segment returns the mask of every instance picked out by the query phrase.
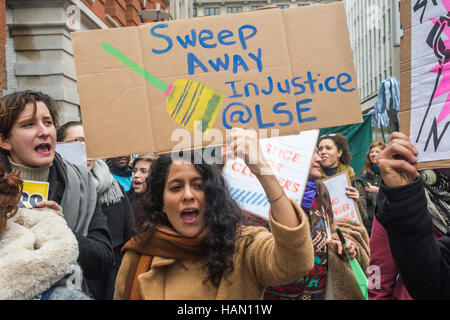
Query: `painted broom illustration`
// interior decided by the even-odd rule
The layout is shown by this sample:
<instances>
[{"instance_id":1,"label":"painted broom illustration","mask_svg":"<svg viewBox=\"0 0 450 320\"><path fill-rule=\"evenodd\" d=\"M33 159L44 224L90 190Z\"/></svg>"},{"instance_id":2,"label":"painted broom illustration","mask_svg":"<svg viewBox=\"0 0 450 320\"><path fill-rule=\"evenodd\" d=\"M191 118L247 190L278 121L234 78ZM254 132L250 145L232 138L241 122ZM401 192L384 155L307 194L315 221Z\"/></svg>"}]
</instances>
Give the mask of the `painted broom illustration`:
<instances>
[{"instance_id":1,"label":"painted broom illustration","mask_svg":"<svg viewBox=\"0 0 450 320\"><path fill-rule=\"evenodd\" d=\"M197 81L184 79L175 80L172 84L168 84L153 75L123 54L121 51L108 42L102 42L102 48L127 66L133 71L145 78L150 84L163 91L167 99L167 110L173 120L185 128L192 131L195 129L205 132L211 128L214 124L219 110L225 96L215 89Z\"/></svg>"}]
</instances>

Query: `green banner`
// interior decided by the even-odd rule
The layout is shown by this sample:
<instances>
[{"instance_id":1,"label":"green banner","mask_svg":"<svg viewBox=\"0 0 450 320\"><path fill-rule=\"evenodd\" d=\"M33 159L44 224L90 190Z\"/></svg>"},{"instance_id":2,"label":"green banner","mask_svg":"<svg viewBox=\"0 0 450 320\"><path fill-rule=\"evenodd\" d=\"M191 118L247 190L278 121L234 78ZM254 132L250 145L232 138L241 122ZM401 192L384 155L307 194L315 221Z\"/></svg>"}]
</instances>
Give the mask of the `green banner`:
<instances>
[{"instance_id":1,"label":"green banner","mask_svg":"<svg viewBox=\"0 0 450 320\"><path fill-rule=\"evenodd\" d=\"M369 147L372 142L371 116L363 116L363 122L358 124L349 125L326 128L320 130L319 137L326 134L339 133L343 135L348 139L349 149L352 155L352 159L350 163L354 170L357 176L360 176L362 171L364 168L365 157Z\"/></svg>"}]
</instances>

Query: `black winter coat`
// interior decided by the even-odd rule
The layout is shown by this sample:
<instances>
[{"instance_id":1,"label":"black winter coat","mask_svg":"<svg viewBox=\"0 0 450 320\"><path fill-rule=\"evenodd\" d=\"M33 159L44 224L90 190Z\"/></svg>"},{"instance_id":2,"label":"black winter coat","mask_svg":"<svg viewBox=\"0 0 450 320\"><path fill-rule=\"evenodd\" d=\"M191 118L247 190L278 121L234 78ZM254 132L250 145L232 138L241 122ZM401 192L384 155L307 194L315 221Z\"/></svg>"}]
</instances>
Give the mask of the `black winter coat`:
<instances>
[{"instance_id":1,"label":"black winter coat","mask_svg":"<svg viewBox=\"0 0 450 320\"><path fill-rule=\"evenodd\" d=\"M428 210L424 187L423 178L419 177L416 181L408 185L399 187L386 187L382 181L377 201L376 218L387 230L392 255L403 283L413 299L450 299L450 231L438 240L434 240L432 219Z\"/></svg>"}]
</instances>

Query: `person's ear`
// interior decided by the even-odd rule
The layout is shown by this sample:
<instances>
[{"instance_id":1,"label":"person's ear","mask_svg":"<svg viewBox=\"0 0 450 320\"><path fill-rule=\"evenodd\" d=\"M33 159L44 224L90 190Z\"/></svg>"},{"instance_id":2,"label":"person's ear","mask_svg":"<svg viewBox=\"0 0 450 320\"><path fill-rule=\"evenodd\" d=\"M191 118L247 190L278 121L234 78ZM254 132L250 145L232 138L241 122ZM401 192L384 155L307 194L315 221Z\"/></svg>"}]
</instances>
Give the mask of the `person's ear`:
<instances>
[{"instance_id":1,"label":"person's ear","mask_svg":"<svg viewBox=\"0 0 450 320\"><path fill-rule=\"evenodd\" d=\"M0 134L0 148L4 149L5 150L10 151L12 148L12 146L10 142L10 139L5 137L3 134Z\"/></svg>"},{"instance_id":2,"label":"person's ear","mask_svg":"<svg viewBox=\"0 0 450 320\"><path fill-rule=\"evenodd\" d=\"M338 159L340 159L341 155L342 157L343 151L342 150L338 150L337 156L338 154Z\"/></svg>"}]
</instances>

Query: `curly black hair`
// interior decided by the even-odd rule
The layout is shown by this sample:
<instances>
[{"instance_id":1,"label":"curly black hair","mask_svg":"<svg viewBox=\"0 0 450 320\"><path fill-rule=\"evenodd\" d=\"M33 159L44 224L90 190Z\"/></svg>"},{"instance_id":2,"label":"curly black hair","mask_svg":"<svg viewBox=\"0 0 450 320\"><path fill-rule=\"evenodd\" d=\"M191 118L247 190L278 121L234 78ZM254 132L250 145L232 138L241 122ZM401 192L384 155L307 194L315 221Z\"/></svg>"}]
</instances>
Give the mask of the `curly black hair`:
<instances>
[{"instance_id":1,"label":"curly black hair","mask_svg":"<svg viewBox=\"0 0 450 320\"><path fill-rule=\"evenodd\" d=\"M233 257L237 241L244 238L241 235L239 227L242 221L243 215L237 203L232 199L222 174L215 166L203 163L197 165L194 160L194 151L188 158L202 177L206 203L206 214L209 231L202 240L201 244L206 262L204 268L208 270L208 277L205 282L209 280L218 288L223 275L225 277L234 270ZM180 156L186 159L186 154L179 153L173 154L163 154L151 165L151 173L147 179L148 189L136 201L134 205L135 217L132 230L134 236L146 234L148 230L154 230L157 225L164 225L173 228L163 210L164 188L171 164Z\"/></svg>"},{"instance_id":2,"label":"curly black hair","mask_svg":"<svg viewBox=\"0 0 450 320\"><path fill-rule=\"evenodd\" d=\"M342 155L340 156L339 160L342 164L349 165L352 158L352 156L349 150L347 138L341 134L337 133L339 134L327 134L320 137L317 143L317 147L319 147L321 141L325 139L329 139L333 141L337 148L337 149L342 151Z\"/></svg>"}]
</instances>

